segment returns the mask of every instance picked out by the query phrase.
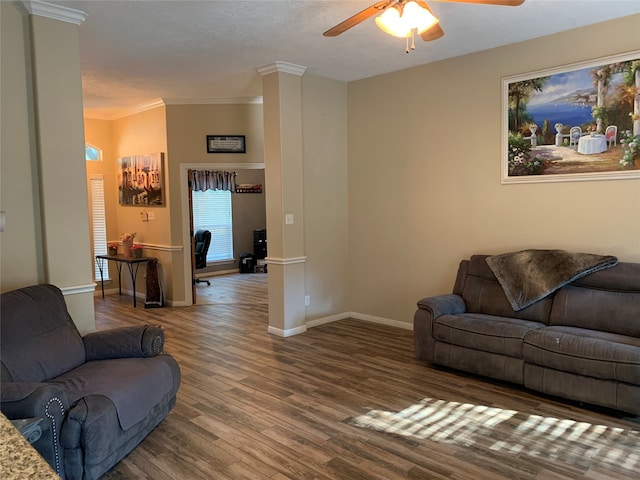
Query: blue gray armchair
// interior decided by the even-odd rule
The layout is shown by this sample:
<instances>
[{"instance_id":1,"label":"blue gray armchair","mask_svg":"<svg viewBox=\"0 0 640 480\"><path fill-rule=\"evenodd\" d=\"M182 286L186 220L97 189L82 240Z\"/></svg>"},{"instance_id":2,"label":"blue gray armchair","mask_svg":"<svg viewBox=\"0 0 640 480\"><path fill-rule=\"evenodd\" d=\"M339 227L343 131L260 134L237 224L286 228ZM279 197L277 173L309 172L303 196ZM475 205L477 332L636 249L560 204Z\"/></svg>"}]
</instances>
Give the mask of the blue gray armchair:
<instances>
[{"instance_id":1,"label":"blue gray armchair","mask_svg":"<svg viewBox=\"0 0 640 480\"><path fill-rule=\"evenodd\" d=\"M1 410L9 419L42 417L43 434L34 444L35 448L63 479L97 479L130 452L164 419L175 404L180 381L180 369L174 358L163 353L164 337L161 327L143 325L95 332L81 337L68 312L62 292L54 285L37 285L4 293L0 296L1 362Z\"/></svg>"}]
</instances>

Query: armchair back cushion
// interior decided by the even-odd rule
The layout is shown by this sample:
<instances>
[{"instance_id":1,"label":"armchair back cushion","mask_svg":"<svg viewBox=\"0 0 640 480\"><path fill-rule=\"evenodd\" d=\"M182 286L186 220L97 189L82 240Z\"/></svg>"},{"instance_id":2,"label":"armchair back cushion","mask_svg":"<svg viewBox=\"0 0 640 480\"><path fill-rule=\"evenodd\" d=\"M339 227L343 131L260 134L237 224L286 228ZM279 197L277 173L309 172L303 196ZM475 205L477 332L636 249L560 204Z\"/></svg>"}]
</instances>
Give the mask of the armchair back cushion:
<instances>
[{"instance_id":1,"label":"armchair back cushion","mask_svg":"<svg viewBox=\"0 0 640 480\"><path fill-rule=\"evenodd\" d=\"M27 382L42 382L69 371L85 362L85 351L83 341L76 327L68 313L65 300L59 289L51 285L39 285L4 293L2 297L2 335L0 335L0 352L2 363L2 381Z\"/></svg>"}]
</instances>

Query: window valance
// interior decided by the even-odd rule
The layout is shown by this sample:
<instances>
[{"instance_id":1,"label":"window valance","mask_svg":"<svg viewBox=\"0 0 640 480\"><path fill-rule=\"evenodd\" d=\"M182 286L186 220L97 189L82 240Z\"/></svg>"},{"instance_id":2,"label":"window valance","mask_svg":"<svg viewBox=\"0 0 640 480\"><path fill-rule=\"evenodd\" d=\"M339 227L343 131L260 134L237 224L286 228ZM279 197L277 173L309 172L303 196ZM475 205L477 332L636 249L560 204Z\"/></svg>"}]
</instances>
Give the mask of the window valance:
<instances>
[{"instance_id":1,"label":"window valance","mask_svg":"<svg viewBox=\"0 0 640 480\"><path fill-rule=\"evenodd\" d=\"M190 188L194 191L219 190L235 192L236 188L236 172L218 171L194 170L189 170L189 182Z\"/></svg>"}]
</instances>

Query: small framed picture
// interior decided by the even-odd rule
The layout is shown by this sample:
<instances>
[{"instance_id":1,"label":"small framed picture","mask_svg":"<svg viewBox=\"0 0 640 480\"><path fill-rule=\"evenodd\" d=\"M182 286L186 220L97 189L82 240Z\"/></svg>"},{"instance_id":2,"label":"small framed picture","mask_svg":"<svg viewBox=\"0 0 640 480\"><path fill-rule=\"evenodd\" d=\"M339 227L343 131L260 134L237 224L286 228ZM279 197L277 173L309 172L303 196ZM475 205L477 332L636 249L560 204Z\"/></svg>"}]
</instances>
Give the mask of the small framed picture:
<instances>
[{"instance_id":1,"label":"small framed picture","mask_svg":"<svg viewBox=\"0 0 640 480\"><path fill-rule=\"evenodd\" d=\"M246 153L245 135L206 135L207 143L207 153Z\"/></svg>"}]
</instances>

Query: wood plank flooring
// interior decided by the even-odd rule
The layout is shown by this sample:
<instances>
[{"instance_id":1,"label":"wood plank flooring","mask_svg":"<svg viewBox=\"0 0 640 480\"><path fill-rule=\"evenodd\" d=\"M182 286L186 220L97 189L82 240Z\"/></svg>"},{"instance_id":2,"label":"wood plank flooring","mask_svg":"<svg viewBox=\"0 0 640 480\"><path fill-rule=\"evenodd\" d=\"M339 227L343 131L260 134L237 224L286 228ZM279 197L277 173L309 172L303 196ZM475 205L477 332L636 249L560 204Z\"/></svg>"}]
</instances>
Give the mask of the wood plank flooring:
<instances>
[{"instance_id":1,"label":"wood plank flooring","mask_svg":"<svg viewBox=\"0 0 640 480\"><path fill-rule=\"evenodd\" d=\"M176 308L133 309L130 297L95 298L97 329L144 323L160 324L165 328L166 350L177 358L183 375L176 408L134 451L103 477L107 480L265 479L280 480L449 479L470 480L493 479L550 480L575 479L639 479L638 422L545 397L511 386L426 365L413 359L412 332L348 319L310 329L307 333L285 339L267 334L266 274L248 274L214 278L210 287L199 286L199 298L210 297L210 304ZM575 451L567 445L554 449L554 437L578 432ZM580 449L576 446L603 440L608 431L611 449ZM389 427L378 423L367 426L362 419L372 415L384 419L401 417ZM489 414L500 429L493 429L490 422L476 423ZM440 407L426 416L435 401Z\"/></svg>"}]
</instances>

